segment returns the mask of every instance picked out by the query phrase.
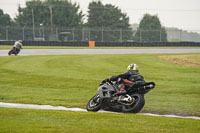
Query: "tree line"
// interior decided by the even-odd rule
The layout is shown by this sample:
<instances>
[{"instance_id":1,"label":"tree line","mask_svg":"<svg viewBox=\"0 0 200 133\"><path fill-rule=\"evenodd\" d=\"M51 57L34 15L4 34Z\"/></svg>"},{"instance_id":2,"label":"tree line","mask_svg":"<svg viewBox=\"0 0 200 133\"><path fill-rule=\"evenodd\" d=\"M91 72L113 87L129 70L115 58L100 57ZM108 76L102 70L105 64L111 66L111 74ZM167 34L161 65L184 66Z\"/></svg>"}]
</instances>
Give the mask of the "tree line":
<instances>
[{"instance_id":1,"label":"tree line","mask_svg":"<svg viewBox=\"0 0 200 133\"><path fill-rule=\"evenodd\" d=\"M119 30L121 29L129 31L124 36L128 38L132 37L133 40L137 41L141 40L141 33L142 35L142 41L151 41L156 39L154 38L160 38L159 42L160 41L167 41L167 37L165 29L161 24L159 19L157 15L144 14L143 18L141 20L138 28L135 34L131 30L129 22L129 18L127 14L122 12L123 11L116 6L111 4L104 4L98 0L90 2L88 7L88 11L87 20L85 20L85 16L81 10L79 4L70 2L69 0L29 0L31 1L26 1L26 5L23 9L20 5L18 8L18 12L17 16L12 20L9 15L4 13L2 9L0 9L0 26L29 27L35 26L37 27L41 26L53 28L58 27L69 27L84 28L88 27L90 28L94 28L98 30L104 29L109 30ZM105 37L110 37L114 38L116 33L110 33ZM162 35L162 38L158 37ZM94 33L97 34L102 34L100 33Z\"/></svg>"}]
</instances>

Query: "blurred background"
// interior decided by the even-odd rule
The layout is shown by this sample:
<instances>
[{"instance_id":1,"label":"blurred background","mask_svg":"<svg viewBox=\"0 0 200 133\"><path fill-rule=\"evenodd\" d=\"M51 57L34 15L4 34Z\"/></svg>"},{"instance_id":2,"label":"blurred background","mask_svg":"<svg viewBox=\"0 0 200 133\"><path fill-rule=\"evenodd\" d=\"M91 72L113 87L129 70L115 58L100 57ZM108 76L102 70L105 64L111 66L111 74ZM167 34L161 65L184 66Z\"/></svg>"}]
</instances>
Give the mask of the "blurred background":
<instances>
[{"instance_id":1,"label":"blurred background","mask_svg":"<svg viewBox=\"0 0 200 133\"><path fill-rule=\"evenodd\" d=\"M171 0L164 2L158 0L140 1L132 0L134 1L126 0L122 1L106 0L83 0L85 1L77 0L18 0L14 1L9 0L5 1L0 1L0 41L12 41L21 39L25 41L64 41L69 42L86 41L109 42L180 42L184 41L193 42L200 42L200 10L198 6L200 3L198 0L181 0L173 1Z\"/></svg>"}]
</instances>

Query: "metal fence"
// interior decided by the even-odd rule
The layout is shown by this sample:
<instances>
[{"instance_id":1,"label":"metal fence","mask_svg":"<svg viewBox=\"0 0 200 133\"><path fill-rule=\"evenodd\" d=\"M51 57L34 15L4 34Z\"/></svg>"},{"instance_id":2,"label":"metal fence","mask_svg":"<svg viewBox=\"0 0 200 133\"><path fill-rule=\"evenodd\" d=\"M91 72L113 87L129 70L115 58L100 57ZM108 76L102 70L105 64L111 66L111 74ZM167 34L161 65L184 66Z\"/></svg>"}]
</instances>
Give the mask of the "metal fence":
<instances>
[{"instance_id":1,"label":"metal fence","mask_svg":"<svg viewBox=\"0 0 200 133\"><path fill-rule=\"evenodd\" d=\"M138 31L122 29L108 30L109 29L80 28L48 28L44 27L32 28L25 27L21 28L11 27L0 27L0 40L5 40L9 41L13 40L17 40L21 39L25 41L74 41L72 42L79 41L88 41L111 42L130 42L134 41L143 42L147 41L154 42L163 42L164 35L161 30L142 30ZM179 42L180 41L189 41L200 42L200 34L198 34L199 31L190 32L181 30L168 30L167 28L166 32L165 37L167 33L167 41ZM147 36L151 38L150 40L146 40Z\"/></svg>"}]
</instances>

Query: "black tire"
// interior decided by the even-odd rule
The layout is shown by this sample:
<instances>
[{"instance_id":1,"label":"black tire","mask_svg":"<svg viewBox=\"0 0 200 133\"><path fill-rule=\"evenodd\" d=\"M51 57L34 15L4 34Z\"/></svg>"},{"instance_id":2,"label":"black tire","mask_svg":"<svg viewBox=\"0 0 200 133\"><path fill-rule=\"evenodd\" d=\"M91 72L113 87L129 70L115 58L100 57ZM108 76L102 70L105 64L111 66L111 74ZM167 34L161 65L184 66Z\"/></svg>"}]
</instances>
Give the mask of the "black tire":
<instances>
[{"instance_id":1,"label":"black tire","mask_svg":"<svg viewBox=\"0 0 200 133\"><path fill-rule=\"evenodd\" d=\"M115 106L110 106L106 108L107 107L103 108L103 110L107 111L118 112L122 112L122 105L117 105Z\"/></svg>"},{"instance_id":2,"label":"black tire","mask_svg":"<svg viewBox=\"0 0 200 133\"><path fill-rule=\"evenodd\" d=\"M109 99L104 99L102 106L102 109L106 111L118 112L122 112L122 105L116 104L118 105L112 105Z\"/></svg>"},{"instance_id":3,"label":"black tire","mask_svg":"<svg viewBox=\"0 0 200 133\"><path fill-rule=\"evenodd\" d=\"M11 49L8 53L9 57L13 52Z\"/></svg>"},{"instance_id":4,"label":"black tire","mask_svg":"<svg viewBox=\"0 0 200 133\"><path fill-rule=\"evenodd\" d=\"M101 108L102 100L99 96L98 94L94 96L89 100L89 101L86 107L87 111L91 111L96 112L100 110Z\"/></svg>"},{"instance_id":5,"label":"black tire","mask_svg":"<svg viewBox=\"0 0 200 133\"><path fill-rule=\"evenodd\" d=\"M133 102L134 103L128 106L125 106L125 104L122 108L122 112L127 113L139 113L142 109L144 106L145 102L144 95L138 94L134 94L130 96L136 100Z\"/></svg>"}]
</instances>

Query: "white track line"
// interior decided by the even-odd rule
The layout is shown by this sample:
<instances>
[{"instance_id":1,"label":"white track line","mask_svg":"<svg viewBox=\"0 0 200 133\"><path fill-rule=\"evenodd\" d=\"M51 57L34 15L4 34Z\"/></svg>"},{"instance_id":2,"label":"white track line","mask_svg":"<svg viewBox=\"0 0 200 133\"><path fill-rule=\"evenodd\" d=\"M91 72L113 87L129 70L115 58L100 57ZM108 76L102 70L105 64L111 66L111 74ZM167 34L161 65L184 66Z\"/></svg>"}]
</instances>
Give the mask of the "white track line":
<instances>
[{"instance_id":1,"label":"white track line","mask_svg":"<svg viewBox=\"0 0 200 133\"><path fill-rule=\"evenodd\" d=\"M32 109L47 110L58 110L73 111L87 112L87 110L86 109L76 108L69 108L61 106L44 105L40 105L26 104L9 103L6 103L0 102L0 107L13 108L17 108ZM169 115L161 115L149 113L138 113L141 115L155 116L160 117L167 117L178 118L193 119L200 120L200 117L192 116L185 116ZM107 111L98 111L101 112L109 112ZM111 113L110 111L109 113Z\"/></svg>"}]
</instances>

